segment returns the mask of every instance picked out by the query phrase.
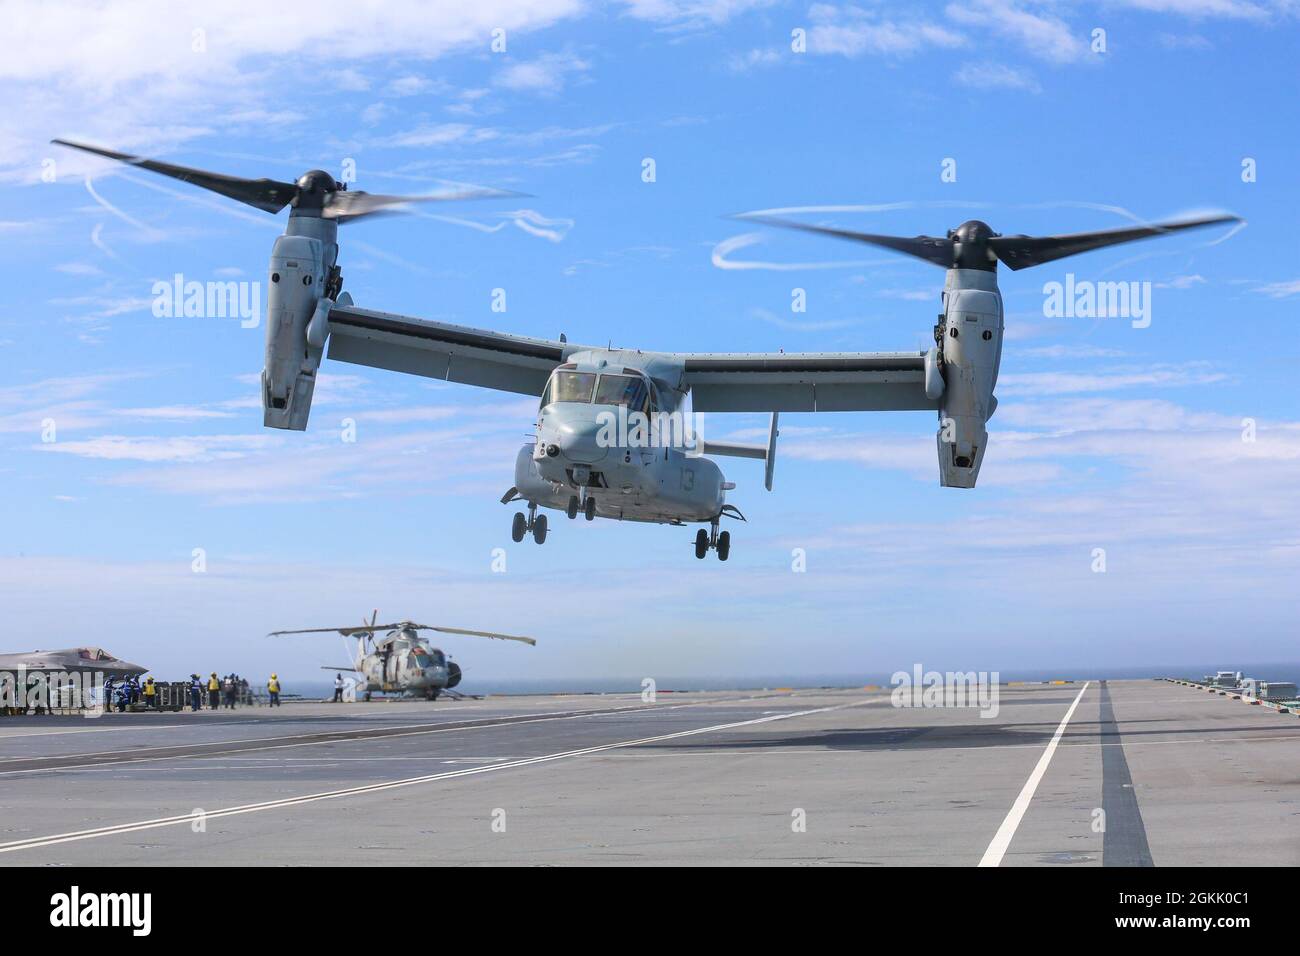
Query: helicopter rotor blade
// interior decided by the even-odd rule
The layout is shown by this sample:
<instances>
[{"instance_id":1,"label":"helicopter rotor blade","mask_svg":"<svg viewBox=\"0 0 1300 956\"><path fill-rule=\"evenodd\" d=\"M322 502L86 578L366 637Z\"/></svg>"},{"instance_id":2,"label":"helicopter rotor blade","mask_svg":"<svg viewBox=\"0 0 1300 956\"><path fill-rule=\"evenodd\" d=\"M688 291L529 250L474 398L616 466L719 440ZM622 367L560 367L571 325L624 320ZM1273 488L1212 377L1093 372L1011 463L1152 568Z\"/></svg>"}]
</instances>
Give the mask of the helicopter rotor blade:
<instances>
[{"instance_id":1,"label":"helicopter rotor blade","mask_svg":"<svg viewBox=\"0 0 1300 956\"><path fill-rule=\"evenodd\" d=\"M322 216L343 223L376 214L400 212L403 205L418 203L442 202L494 198L520 198L527 194L484 187L467 187L450 192L412 196L402 196L368 193L364 191L341 191L333 193L322 209Z\"/></svg>"},{"instance_id":2,"label":"helicopter rotor blade","mask_svg":"<svg viewBox=\"0 0 1300 956\"><path fill-rule=\"evenodd\" d=\"M201 187L270 213L278 213L295 198L297 185L265 178L249 179L156 161L63 139L55 138L51 142L125 163Z\"/></svg>"},{"instance_id":3,"label":"helicopter rotor blade","mask_svg":"<svg viewBox=\"0 0 1300 956\"><path fill-rule=\"evenodd\" d=\"M902 237L874 234L808 224L785 219L760 215L741 214L731 217L739 220L852 240L873 245L915 257L944 268L950 268L953 264L955 251L952 239L924 236Z\"/></svg>"},{"instance_id":4,"label":"helicopter rotor blade","mask_svg":"<svg viewBox=\"0 0 1300 956\"><path fill-rule=\"evenodd\" d=\"M1099 248L1211 225L1242 222L1239 216L1224 214L1199 219L1176 221L1127 228L1042 237L1020 235L991 237L986 242L997 258L1013 270L1019 270Z\"/></svg>"},{"instance_id":5,"label":"helicopter rotor blade","mask_svg":"<svg viewBox=\"0 0 1300 956\"><path fill-rule=\"evenodd\" d=\"M410 626L418 630L431 630L440 632L465 636L477 636L491 639L515 641L535 646L537 641L530 637L509 635L495 632L490 632L457 628L452 627L411 624Z\"/></svg>"}]
</instances>

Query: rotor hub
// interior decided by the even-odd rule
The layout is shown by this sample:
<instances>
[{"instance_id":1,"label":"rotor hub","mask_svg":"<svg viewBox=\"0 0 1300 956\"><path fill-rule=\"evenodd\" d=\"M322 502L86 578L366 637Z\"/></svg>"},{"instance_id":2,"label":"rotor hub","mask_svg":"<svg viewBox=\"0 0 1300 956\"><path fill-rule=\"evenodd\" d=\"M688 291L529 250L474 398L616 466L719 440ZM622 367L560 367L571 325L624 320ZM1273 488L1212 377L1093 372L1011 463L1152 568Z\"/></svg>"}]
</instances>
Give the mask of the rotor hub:
<instances>
[{"instance_id":1,"label":"rotor hub","mask_svg":"<svg viewBox=\"0 0 1300 956\"><path fill-rule=\"evenodd\" d=\"M997 260L987 241L998 235L985 222L978 220L969 220L948 232L948 238L953 241L953 267L963 269L976 269L986 271L995 271Z\"/></svg>"},{"instance_id":2,"label":"rotor hub","mask_svg":"<svg viewBox=\"0 0 1300 956\"><path fill-rule=\"evenodd\" d=\"M305 173L295 181L296 190L291 205L298 210L322 210L332 194L340 190L340 185L331 174L323 170L316 169Z\"/></svg>"}]
</instances>

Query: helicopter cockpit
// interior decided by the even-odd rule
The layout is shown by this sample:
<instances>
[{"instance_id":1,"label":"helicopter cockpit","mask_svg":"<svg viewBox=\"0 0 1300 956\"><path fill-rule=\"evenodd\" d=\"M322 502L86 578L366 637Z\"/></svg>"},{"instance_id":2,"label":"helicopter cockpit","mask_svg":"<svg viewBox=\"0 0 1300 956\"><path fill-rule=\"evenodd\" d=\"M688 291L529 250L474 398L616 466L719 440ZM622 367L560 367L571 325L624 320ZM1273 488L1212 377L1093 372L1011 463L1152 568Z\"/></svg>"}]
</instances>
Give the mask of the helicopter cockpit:
<instances>
[{"instance_id":1,"label":"helicopter cockpit","mask_svg":"<svg viewBox=\"0 0 1300 956\"><path fill-rule=\"evenodd\" d=\"M650 379L639 370L625 367L620 371L582 371L572 364L558 367L552 374L541 397L540 408L544 409L555 403L590 404L614 407L623 406L630 412L638 411L649 414L658 408L657 391Z\"/></svg>"}]
</instances>

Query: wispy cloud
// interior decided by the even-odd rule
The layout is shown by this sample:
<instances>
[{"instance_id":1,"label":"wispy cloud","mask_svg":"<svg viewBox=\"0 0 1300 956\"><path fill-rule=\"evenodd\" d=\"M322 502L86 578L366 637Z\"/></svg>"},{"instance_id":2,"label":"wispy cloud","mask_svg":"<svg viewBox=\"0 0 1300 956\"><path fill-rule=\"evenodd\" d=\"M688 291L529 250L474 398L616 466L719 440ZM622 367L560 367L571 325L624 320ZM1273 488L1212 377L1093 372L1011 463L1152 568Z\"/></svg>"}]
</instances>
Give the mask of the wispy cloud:
<instances>
[{"instance_id":1,"label":"wispy cloud","mask_svg":"<svg viewBox=\"0 0 1300 956\"><path fill-rule=\"evenodd\" d=\"M1254 287L1251 291L1276 299L1286 298L1300 293L1300 279L1263 284Z\"/></svg>"},{"instance_id":2,"label":"wispy cloud","mask_svg":"<svg viewBox=\"0 0 1300 956\"><path fill-rule=\"evenodd\" d=\"M990 63L962 64L954 74L954 78L959 84L977 89L992 90L1017 90L1034 93L1041 92L1040 84L1032 74L1022 69L1013 68L1004 64Z\"/></svg>"},{"instance_id":3,"label":"wispy cloud","mask_svg":"<svg viewBox=\"0 0 1300 956\"><path fill-rule=\"evenodd\" d=\"M1212 384L1224 381L1229 377L1224 373L1210 368L1203 363L1194 362L1176 366L1164 365L1106 369L1090 372L1069 372L1059 371L1003 374L999 379L998 391L1000 396L1041 396L1118 391L1136 388L1182 388Z\"/></svg>"},{"instance_id":4,"label":"wispy cloud","mask_svg":"<svg viewBox=\"0 0 1300 956\"><path fill-rule=\"evenodd\" d=\"M1081 61L1089 55L1089 47L1082 38L1086 33L1073 27L1061 18L1050 13L1031 10L1028 5L1011 0L969 0L969 2L949 4L945 11L951 20L964 26L988 30L1012 40L1031 56L1049 62L1060 63Z\"/></svg>"},{"instance_id":5,"label":"wispy cloud","mask_svg":"<svg viewBox=\"0 0 1300 956\"><path fill-rule=\"evenodd\" d=\"M905 56L927 48L949 49L963 46L967 41L962 35L940 24L918 19L895 20L875 10L852 6L837 6L826 3L816 3L809 9L808 52L816 54L855 57L865 55Z\"/></svg>"},{"instance_id":6,"label":"wispy cloud","mask_svg":"<svg viewBox=\"0 0 1300 956\"><path fill-rule=\"evenodd\" d=\"M504 89L519 92L528 92L550 95L558 94L572 78L583 76L591 67L590 62L582 59L571 53L545 53L533 59L514 62L501 69L494 78L494 84Z\"/></svg>"}]
</instances>

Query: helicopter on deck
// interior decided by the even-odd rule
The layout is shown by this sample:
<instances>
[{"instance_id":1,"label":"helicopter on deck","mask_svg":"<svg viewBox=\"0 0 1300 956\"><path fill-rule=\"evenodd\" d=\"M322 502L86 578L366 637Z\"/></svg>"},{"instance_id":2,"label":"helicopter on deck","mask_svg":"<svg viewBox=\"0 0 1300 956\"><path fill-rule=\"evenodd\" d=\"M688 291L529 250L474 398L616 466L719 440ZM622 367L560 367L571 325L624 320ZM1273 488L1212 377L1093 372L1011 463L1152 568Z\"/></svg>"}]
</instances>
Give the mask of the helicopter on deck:
<instances>
[{"instance_id":1,"label":"helicopter on deck","mask_svg":"<svg viewBox=\"0 0 1300 956\"><path fill-rule=\"evenodd\" d=\"M462 680L463 670L442 650L431 645L419 635L420 631L436 631L444 633L537 644L534 638L403 621L381 625L376 624L378 613L375 609L370 621L356 627L272 631L268 636L316 633L335 633L357 640L353 664L340 666L322 666L323 670L358 673L365 699L370 700L373 692L418 696L431 700L456 687ZM380 632L388 632L382 637L375 636Z\"/></svg>"}]
</instances>

